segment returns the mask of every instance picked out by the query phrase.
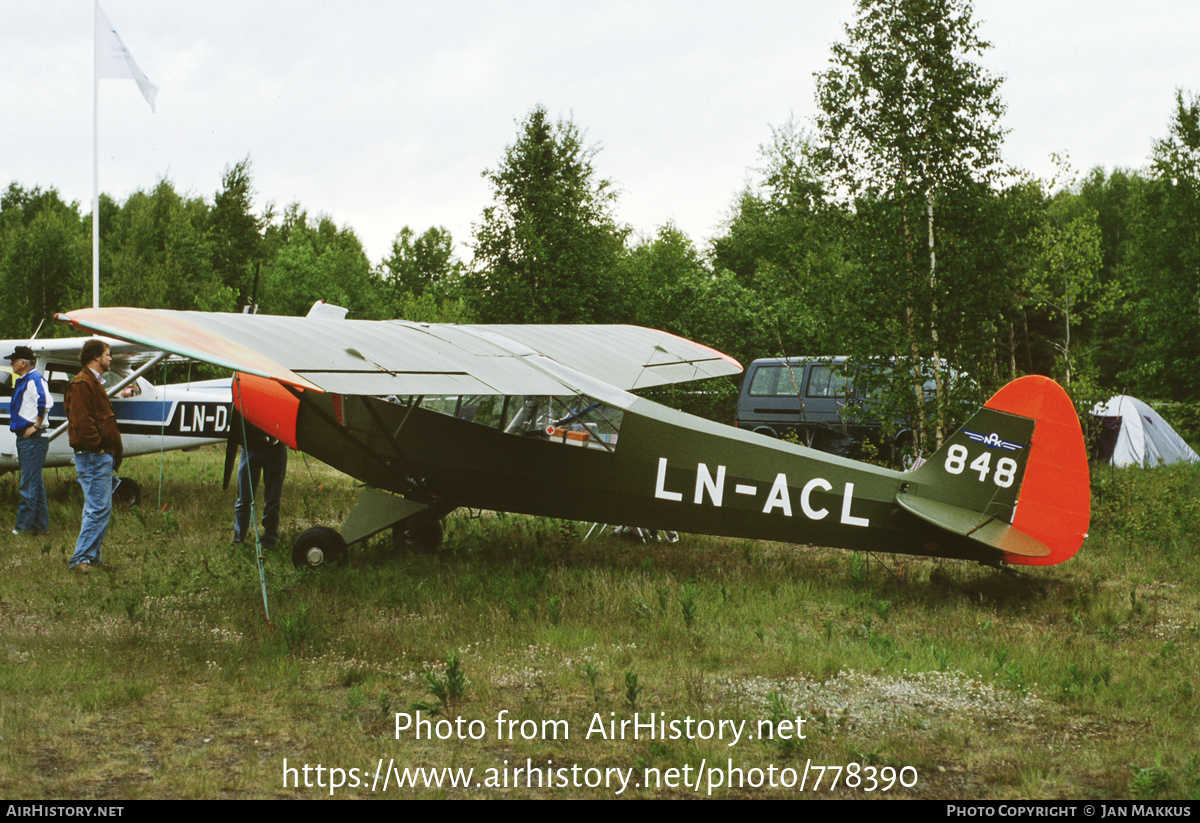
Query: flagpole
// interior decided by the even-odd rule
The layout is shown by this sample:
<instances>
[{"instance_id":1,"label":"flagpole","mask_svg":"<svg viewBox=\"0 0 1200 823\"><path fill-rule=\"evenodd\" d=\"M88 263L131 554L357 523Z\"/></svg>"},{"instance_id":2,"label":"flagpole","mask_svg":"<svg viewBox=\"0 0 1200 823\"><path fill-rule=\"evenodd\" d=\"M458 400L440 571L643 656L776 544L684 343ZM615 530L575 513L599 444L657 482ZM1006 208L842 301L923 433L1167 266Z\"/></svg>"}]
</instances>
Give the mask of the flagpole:
<instances>
[{"instance_id":1,"label":"flagpole","mask_svg":"<svg viewBox=\"0 0 1200 823\"><path fill-rule=\"evenodd\" d=\"M98 0L94 1L94 15L93 38L94 42L93 89L93 201L92 230L93 308L99 308L99 178L98 165L99 161L98 140L99 36L99 11Z\"/></svg>"},{"instance_id":2,"label":"flagpole","mask_svg":"<svg viewBox=\"0 0 1200 823\"><path fill-rule=\"evenodd\" d=\"M93 189L93 308L99 308L99 196L98 99L99 81L102 69L106 78L131 79L135 80L143 97L154 111L158 87L151 83L129 52L99 5L99 0L94 0L94 68L93 91ZM102 63L101 52L102 41L105 51Z\"/></svg>"}]
</instances>

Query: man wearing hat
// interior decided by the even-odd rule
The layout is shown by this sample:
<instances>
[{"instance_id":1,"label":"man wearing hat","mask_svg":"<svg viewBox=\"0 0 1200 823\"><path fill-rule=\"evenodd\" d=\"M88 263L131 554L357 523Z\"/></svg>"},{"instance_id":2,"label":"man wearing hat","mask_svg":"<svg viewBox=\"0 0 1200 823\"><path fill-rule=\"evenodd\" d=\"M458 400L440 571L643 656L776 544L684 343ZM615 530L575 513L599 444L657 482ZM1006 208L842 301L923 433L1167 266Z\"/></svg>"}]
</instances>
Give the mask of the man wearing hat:
<instances>
[{"instance_id":1,"label":"man wearing hat","mask_svg":"<svg viewBox=\"0 0 1200 823\"><path fill-rule=\"evenodd\" d=\"M21 345L7 356L16 379L10 404L10 429L15 435L20 474L20 492L22 497L13 534L44 534L49 532L49 513L42 473L49 443L43 434L50 404L45 381L41 374L35 370L36 358L30 347Z\"/></svg>"}]
</instances>

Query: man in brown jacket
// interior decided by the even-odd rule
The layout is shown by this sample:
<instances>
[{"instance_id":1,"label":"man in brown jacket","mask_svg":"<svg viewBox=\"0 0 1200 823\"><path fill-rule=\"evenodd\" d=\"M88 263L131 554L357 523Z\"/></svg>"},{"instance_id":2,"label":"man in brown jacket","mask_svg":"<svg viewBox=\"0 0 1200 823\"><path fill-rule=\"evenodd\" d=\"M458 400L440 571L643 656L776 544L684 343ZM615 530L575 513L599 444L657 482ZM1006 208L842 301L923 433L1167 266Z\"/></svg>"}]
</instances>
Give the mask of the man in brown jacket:
<instances>
[{"instance_id":1,"label":"man in brown jacket","mask_svg":"<svg viewBox=\"0 0 1200 823\"><path fill-rule=\"evenodd\" d=\"M75 453L74 458L79 482L83 488L84 502L81 530L70 566L72 570L82 573L90 572L92 567L105 568L100 555L102 545L109 523L112 506L113 474L121 459L123 447L114 412L101 380L102 375L110 368L112 360L109 345L98 339L90 339L81 348L80 359L83 367L70 383L64 398L68 422L69 442Z\"/></svg>"}]
</instances>

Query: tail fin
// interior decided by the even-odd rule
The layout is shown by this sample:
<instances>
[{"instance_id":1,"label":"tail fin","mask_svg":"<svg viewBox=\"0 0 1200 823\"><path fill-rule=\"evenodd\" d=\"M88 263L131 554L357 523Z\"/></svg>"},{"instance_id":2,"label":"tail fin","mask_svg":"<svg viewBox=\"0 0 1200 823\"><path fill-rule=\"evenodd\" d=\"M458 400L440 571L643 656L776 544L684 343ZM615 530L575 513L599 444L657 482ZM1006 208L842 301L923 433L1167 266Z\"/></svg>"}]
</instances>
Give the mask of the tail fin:
<instances>
[{"instance_id":1,"label":"tail fin","mask_svg":"<svg viewBox=\"0 0 1200 823\"><path fill-rule=\"evenodd\" d=\"M998 392L920 468L913 472L913 482L896 498L901 506L925 520L1001 551L1004 562L1023 565L1052 565L1073 557L1085 539L1090 519L1090 485L1083 436L1074 407L1063 389L1047 377L1029 376L1013 381Z\"/></svg>"}]
</instances>

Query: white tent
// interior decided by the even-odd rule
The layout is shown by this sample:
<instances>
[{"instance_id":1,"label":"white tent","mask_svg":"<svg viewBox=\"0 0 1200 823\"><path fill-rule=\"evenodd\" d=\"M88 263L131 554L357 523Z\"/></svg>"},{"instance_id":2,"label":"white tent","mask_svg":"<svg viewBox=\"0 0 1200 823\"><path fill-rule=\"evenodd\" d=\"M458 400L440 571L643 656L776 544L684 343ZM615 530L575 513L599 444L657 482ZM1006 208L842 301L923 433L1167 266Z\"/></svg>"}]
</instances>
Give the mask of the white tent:
<instances>
[{"instance_id":1,"label":"white tent","mask_svg":"<svg viewBox=\"0 0 1200 823\"><path fill-rule=\"evenodd\" d=\"M1135 465L1147 467L1178 462L1200 463L1200 457L1173 429L1160 415L1144 402L1127 395L1118 395L1093 407L1092 416L1101 427L1097 445L1099 460L1121 467Z\"/></svg>"}]
</instances>

